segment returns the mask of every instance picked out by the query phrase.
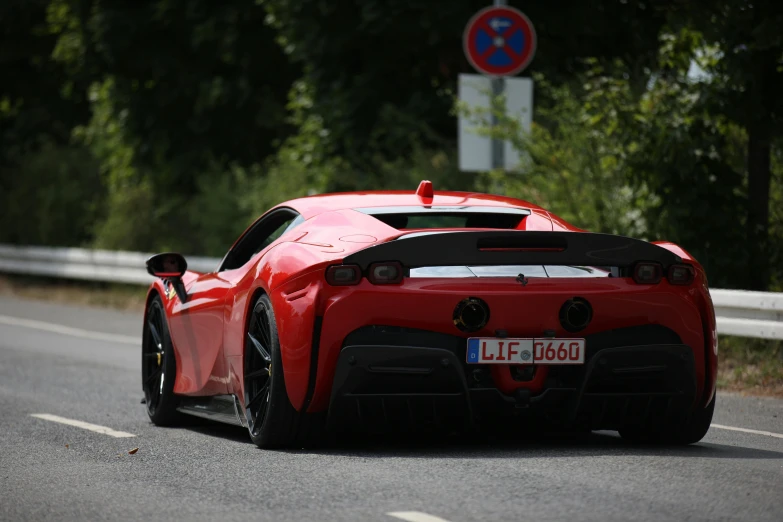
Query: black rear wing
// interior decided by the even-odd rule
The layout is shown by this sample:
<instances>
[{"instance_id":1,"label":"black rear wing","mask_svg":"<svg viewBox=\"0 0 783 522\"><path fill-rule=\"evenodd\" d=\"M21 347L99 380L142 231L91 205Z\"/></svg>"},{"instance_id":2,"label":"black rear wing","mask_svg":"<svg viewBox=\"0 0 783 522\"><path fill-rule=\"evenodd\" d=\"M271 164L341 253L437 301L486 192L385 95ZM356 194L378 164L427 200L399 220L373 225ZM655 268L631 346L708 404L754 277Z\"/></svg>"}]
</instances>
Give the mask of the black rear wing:
<instances>
[{"instance_id":1,"label":"black rear wing","mask_svg":"<svg viewBox=\"0 0 783 522\"><path fill-rule=\"evenodd\" d=\"M681 258L668 250L644 241L627 237L607 234L575 232L505 231L484 231L479 232L448 232L425 234L414 234L410 237L403 236L395 240L369 247L346 257L343 263L359 265L365 271L371 263L397 261L407 268L434 266L530 265L560 265L628 268L639 262L659 262L665 270L671 265L681 263Z\"/></svg>"}]
</instances>

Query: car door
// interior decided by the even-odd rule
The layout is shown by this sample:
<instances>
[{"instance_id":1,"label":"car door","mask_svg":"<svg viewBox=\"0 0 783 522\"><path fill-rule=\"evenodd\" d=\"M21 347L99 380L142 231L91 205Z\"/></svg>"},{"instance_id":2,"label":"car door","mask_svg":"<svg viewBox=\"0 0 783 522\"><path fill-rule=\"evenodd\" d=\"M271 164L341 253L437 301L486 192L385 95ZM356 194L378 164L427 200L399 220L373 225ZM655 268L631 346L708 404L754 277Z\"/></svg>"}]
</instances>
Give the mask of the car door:
<instances>
[{"instance_id":1,"label":"car door","mask_svg":"<svg viewBox=\"0 0 783 522\"><path fill-rule=\"evenodd\" d=\"M225 359L222 353L223 313L227 293L231 285L230 281L221 278L219 273L215 272L200 275L190 282L185 284L187 299L183 304L173 292L168 293L168 298L176 300L171 310L169 325L174 346L178 356L177 360L178 370L174 389L174 393L196 395L218 395L227 393L227 370L225 366Z\"/></svg>"},{"instance_id":2,"label":"car door","mask_svg":"<svg viewBox=\"0 0 783 522\"><path fill-rule=\"evenodd\" d=\"M215 272L200 275L186 285L187 299L183 304L172 292L170 298L178 300L173 306L169 321L172 338L178 357L178 373L174 393L194 395L222 395L230 392L229 374L224 347L224 327L230 319L230 310L233 304L233 288L247 273L250 259L267 247L288 229L304 220L291 209L280 209L262 217L244 233L229 251Z\"/></svg>"},{"instance_id":3,"label":"car door","mask_svg":"<svg viewBox=\"0 0 783 522\"><path fill-rule=\"evenodd\" d=\"M224 259L219 269L219 276L231 282L231 287L227 293L224 320L225 327L223 335L224 353L229 376L229 393L241 389L239 380L241 373L241 358L243 353L244 333L245 326L243 321L245 312L249 305L248 300L255 286L255 268L266 253L277 244L279 240L285 241L285 236L305 220L291 208L277 208L262 216L237 242Z\"/></svg>"}]
</instances>

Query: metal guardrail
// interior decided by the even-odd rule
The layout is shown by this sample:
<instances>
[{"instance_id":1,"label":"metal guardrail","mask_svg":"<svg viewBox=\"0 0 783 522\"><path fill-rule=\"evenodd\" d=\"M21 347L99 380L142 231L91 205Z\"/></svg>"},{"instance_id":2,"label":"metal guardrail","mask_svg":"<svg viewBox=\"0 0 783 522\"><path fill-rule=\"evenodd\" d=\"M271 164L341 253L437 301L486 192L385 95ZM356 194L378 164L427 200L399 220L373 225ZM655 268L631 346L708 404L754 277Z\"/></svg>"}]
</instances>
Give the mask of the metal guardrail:
<instances>
[{"instance_id":1,"label":"metal guardrail","mask_svg":"<svg viewBox=\"0 0 783 522\"><path fill-rule=\"evenodd\" d=\"M711 289L710 292L715 308L718 332L722 334L768 339L778 339L783 340L783 293L776 293L734 290Z\"/></svg>"},{"instance_id":2,"label":"metal guardrail","mask_svg":"<svg viewBox=\"0 0 783 522\"><path fill-rule=\"evenodd\" d=\"M146 272L145 261L151 254L146 253L66 248L6 245L0 244L0 272L85 280L137 284L149 284L154 279ZM716 313L719 334L768 339L783 339L783 293L774 293L733 290L710 289ZM189 269L200 272L209 272L215 270L220 262L218 258L187 256Z\"/></svg>"},{"instance_id":3,"label":"metal guardrail","mask_svg":"<svg viewBox=\"0 0 783 522\"><path fill-rule=\"evenodd\" d=\"M0 272L13 273L71 279L136 284L150 284L154 278L146 272L145 260L153 254L146 253L68 248L6 245L0 243ZM220 259L214 258L187 256L188 268L200 272L210 272L217 269Z\"/></svg>"}]
</instances>

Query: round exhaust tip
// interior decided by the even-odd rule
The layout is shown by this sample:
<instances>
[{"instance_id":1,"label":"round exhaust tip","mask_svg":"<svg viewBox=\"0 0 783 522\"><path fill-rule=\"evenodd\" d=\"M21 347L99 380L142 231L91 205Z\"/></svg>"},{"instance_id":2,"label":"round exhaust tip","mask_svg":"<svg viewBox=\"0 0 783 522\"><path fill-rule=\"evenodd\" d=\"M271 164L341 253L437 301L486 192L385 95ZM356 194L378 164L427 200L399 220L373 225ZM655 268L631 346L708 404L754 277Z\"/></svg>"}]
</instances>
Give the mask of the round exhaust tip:
<instances>
[{"instance_id":1,"label":"round exhaust tip","mask_svg":"<svg viewBox=\"0 0 783 522\"><path fill-rule=\"evenodd\" d=\"M489 320L490 314L488 305L481 298L469 297L458 303L453 313L453 319L455 326L464 332L474 332L479 330L485 326Z\"/></svg>"},{"instance_id":2,"label":"round exhaust tip","mask_svg":"<svg viewBox=\"0 0 783 522\"><path fill-rule=\"evenodd\" d=\"M562 306L559 313L560 323L565 330L571 332L576 332L581 330L588 326L592 319L593 311L589 302L583 298L579 297L575 297L566 301Z\"/></svg>"}]
</instances>

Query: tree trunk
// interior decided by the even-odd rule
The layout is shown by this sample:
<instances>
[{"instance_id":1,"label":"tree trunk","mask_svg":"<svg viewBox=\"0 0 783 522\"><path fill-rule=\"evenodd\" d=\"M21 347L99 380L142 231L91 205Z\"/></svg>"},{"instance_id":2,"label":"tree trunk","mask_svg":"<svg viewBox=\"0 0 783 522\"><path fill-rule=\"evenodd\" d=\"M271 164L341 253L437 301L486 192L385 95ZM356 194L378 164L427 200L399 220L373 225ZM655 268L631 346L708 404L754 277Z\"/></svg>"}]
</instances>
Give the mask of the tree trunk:
<instances>
[{"instance_id":1,"label":"tree trunk","mask_svg":"<svg viewBox=\"0 0 783 522\"><path fill-rule=\"evenodd\" d=\"M768 247L769 209L771 174L771 136L769 123L757 121L751 124L748 129L748 200L747 237L749 246L748 273L751 290L767 290L769 282L769 259L770 253Z\"/></svg>"}]
</instances>

